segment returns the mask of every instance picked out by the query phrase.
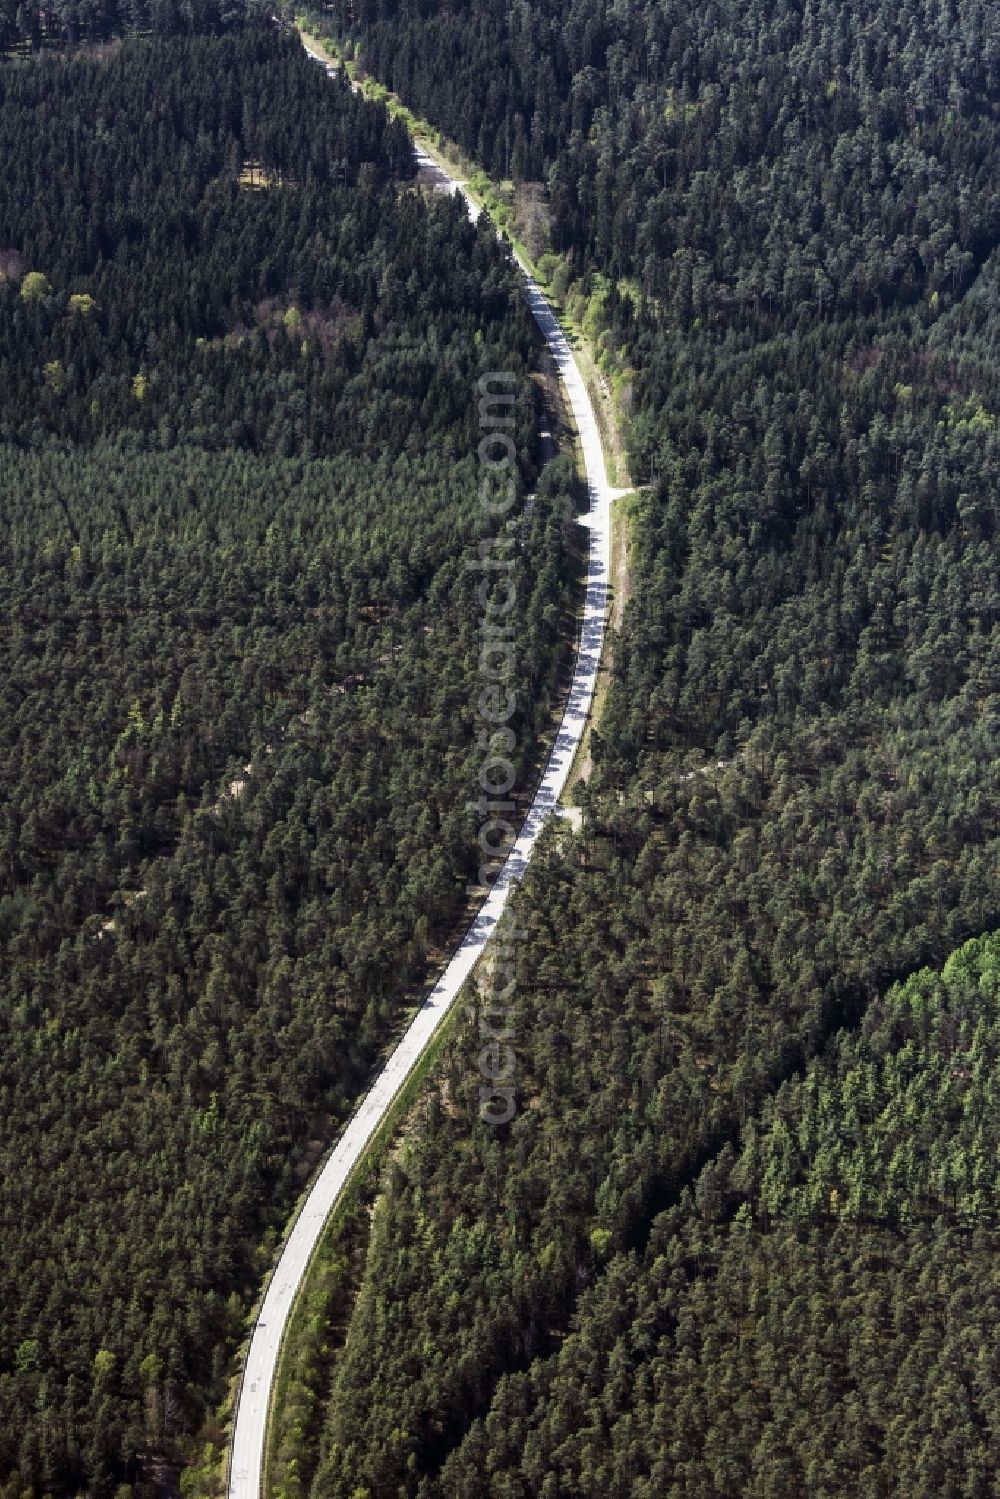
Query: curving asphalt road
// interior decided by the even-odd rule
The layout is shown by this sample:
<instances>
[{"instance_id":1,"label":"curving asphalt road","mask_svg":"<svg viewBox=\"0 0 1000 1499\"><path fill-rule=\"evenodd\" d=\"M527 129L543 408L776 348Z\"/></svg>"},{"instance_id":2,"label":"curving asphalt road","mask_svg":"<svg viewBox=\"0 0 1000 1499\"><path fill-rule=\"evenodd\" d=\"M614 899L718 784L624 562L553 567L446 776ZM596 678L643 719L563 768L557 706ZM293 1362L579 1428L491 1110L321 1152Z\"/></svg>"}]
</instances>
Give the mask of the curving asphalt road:
<instances>
[{"instance_id":1,"label":"curving asphalt road","mask_svg":"<svg viewBox=\"0 0 1000 1499\"><path fill-rule=\"evenodd\" d=\"M558 366L582 443L589 491L589 510L582 520L591 532L584 612L573 679L558 734L525 823L484 903L430 995L425 1000L326 1161L286 1239L254 1327L235 1414L229 1492L231 1499L259 1499L269 1403L282 1339L294 1301L326 1221L356 1163L480 958L515 883L523 875L541 830L556 808L588 718L604 639L610 560L610 492L598 426L588 393L569 344L543 293L521 264L529 306ZM414 147L420 165L432 164L444 182L440 167L418 147ZM473 217L479 213L460 184L451 182L452 191L462 191Z\"/></svg>"}]
</instances>

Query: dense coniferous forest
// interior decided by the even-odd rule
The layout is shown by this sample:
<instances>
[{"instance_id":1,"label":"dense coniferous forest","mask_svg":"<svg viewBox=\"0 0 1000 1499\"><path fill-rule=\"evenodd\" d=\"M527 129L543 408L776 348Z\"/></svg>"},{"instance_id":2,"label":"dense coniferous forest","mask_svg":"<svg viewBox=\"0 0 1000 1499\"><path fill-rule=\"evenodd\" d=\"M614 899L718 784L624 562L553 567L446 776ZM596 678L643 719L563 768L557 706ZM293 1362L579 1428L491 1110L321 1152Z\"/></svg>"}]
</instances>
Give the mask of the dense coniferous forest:
<instances>
[{"instance_id":1,"label":"dense coniferous forest","mask_svg":"<svg viewBox=\"0 0 1000 1499\"><path fill-rule=\"evenodd\" d=\"M997 582L1000 31L987 3L673 3L335 0L326 22L380 79L538 206L538 234L578 290L627 416L633 470L648 486L633 506L630 591L577 835L552 828L521 891L514 1030L519 1113L500 1131L479 1122L478 1025L459 1027L379 1200L347 1337L328 1372L322 1439L282 1476L282 1499L481 1495L985 1495L997 1488L996 939L1000 918L1000 599ZM477 538L475 377L486 368L531 369L532 334L506 258L456 207L417 195L402 130L235 7L4 8L0 128L0 422L5 632L0 850L4 1323L0 1341L0 1466L8 1491L110 1493L205 1439L276 1230L460 907L473 849L475 601L461 555ZM547 482L520 530L521 744L532 744L554 696L569 587L567 503ZM517 442L532 479L535 413L525 380ZM135 29L160 35L55 57Z\"/></svg>"},{"instance_id":2,"label":"dense coniferous forest","mask_svg":"<svg viewBox=\"0 0 1000 1499\"><path fill-rule=\"evenodd\" d=\"M996 581L1000 264L1000 33L988 6L816 4L362 4L329 7L328 23L372 71L498 175L541 185L550 246L589 298L601 354L626 401L634 472L651 486L633 506L630 592L578 839L554 832L523 888L515 1028L520 1113L500 1132L477 1122L477 1027L453 1043L421 1121L388 1176L351 1325L334 1367L313 1499L358 1495L992 1494L997 1480L994 1380L996 1220L990 1127L993 944L952 960L943 979L891 986L1000 924L1000 601Z\"/></svg>"},{"instance_id":3,"label":"dense coniferous forest","mask_svg":"<svg viewBox=\"0 0 1000 1499\"><path fill-rule=\"evenodd\" d=\"M0 575L0 944L0 1157L1 1163L0 1484L6 1494L109 1494L122 1484L162 1483L209 1439L251 1304L305 1176L346 1115L436 950L461 921L477 846L480 578L465 564L490 530L480 504L478 376L499 369L520 377L514 415L522 493L537 469L534 332L511 264L487 228L475 229L458 205L417 193L406 138L385 112L324 77L293 39L253 29L233 37L127 41L104 54L0 65ZM512 532L520 690L516 734L524 789L565 663L574 568L573 507L556 464Z\"/></svg>"},{"instance_id":4,"label":"dense coniferous forest","mask_svg":"<svg viewBox=\"0 0 1000 1499\"><path fill-rule=\"evenodd\" d=\"M551 1357L500 1381L486 1421L474 1425L425 1491L468 1499L489 1493L608 1494L627 1499L694 1494L745 1495L988 1495L995 1492L998 1361L997 1087L1000 943L994 936L960 948L939 973L925 970L870 1004L859 1034L839 1033L824 1060L783 1086L656 1222L646 1243L614 1253L602 1228L591 1230L592 1272L581 1286L576 1323ZM423 1214L408 1190L390 1186L375 1231L394 1242L423 1232ZM464 1297L472 1227L458 1221L443 1253L442 1273ZM441 1139L432 1180L435 1194L444 1187L449 1145ZM418 1331L435 1342L453 1331L434 1322ZM375 1327L380 1315L370 1294L359 1313ZM524 1251L526 1273L539 1275L538 1260ZM317 1492L338 1491L321 1476Z\"/></svg>"}]
</instances>

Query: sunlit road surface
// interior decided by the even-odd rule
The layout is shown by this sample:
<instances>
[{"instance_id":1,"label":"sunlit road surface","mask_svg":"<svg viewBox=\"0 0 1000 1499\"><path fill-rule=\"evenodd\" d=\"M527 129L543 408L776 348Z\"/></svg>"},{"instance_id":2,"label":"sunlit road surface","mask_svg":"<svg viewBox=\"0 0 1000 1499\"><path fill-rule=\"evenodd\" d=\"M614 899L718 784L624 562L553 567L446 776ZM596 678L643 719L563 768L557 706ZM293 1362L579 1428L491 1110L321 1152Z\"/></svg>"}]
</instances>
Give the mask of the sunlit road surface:
<instances>
[{"instance_id":1,"label":"sunlit road surface","mask_svg":"<svg viewBox=\"0 0 1000 1499\"><path fill-rule=\"evenodd\" d=\"M595 686L604 637L610 561L610 494L598 425L587 390L567 339L539 287L522 267L529 306L554 358L569 399L582 446L589 492L589 512L582 518L590 537L585 605L573 679L557 736L526 820L485 901L432 992L427 997L346 1128L316 1180L284 1244L253 1330L235 1417L229 1492L233 1499L259 1499L269 1403L282 1339L296 1295L327 1219L357 1162L480 958L515 883L523 875L540 832L556 808L585 728ZM414 147L419 165L431 164L444 184L448 174L419 147ZM456 182L450 187L464 195L474 218L479 211Z\"/></svg>"}]
</instances>

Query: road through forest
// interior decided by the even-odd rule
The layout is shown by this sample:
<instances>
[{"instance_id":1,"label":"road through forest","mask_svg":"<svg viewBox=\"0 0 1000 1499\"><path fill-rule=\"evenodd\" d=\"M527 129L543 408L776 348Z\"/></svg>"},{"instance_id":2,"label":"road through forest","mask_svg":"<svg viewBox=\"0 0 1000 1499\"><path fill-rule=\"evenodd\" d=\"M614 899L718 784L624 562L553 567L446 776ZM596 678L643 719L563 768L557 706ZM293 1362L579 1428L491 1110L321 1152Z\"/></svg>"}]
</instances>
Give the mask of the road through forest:
<instances>
[{"instance_id":1,"label":"road through forest","mask_svg":"<svg viewBox=\"0 0 1000 1499\"><path fill-rule=\"evenodd\" d=\"M254 1326L234 1418L229 1487L230 1499L259 1499L269 1408L282 1339L299 1289L326 1222L357 1162L457 997L487 945L514 886L525 871L540 832L554 813L588 720L604 641L611 551L611 497L600 433L592 404L569 343L543 293L522 264L525 290L530 308L556 364L581 442L589 493L588 511L581 519L590 534L584 610L573 678L556 738L526 820L492 889L430 994L426 998L345 1129L315 1181L285 1241ZM418 145L414 147L419 165L434 171L441 185L463 193L474 218L479 208Z\"/></svg>"}]
</instances>

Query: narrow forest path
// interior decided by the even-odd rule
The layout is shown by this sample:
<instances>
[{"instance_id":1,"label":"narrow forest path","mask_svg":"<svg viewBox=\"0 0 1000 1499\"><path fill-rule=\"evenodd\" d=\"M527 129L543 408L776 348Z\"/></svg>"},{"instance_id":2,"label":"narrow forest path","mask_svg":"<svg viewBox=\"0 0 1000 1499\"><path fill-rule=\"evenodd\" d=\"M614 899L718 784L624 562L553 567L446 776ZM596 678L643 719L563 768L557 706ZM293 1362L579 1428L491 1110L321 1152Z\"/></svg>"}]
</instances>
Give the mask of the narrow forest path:
<instances>
[{"instance_id":1,"label":"narrow forest path","mask_svg":"<svg viewBox=\"0 0 1000 1499\"><path fill-rule=\"evenodd\" d=\"M543 827L555 813L588 720L604 644L611 551L611 497L598 421L568 340L539 286L521 265L529 307L552 354L576 423L586 469L590 505L582 520L589 533L586 594L573 678L555 741L524 824L486 900L430 994L426 998L324 1164L286 1238L253 1329L234 1415L229 1485L230 1499L259 1499L270 1403L283 1336L297 1295L322 1231L351 1173L481 957L511 893L526 868ZM463 193L473 218L480 212L459 182L450 181L451 190ZM415 146L418 162L425 155Z\"/></svg>"}]
</instances>

